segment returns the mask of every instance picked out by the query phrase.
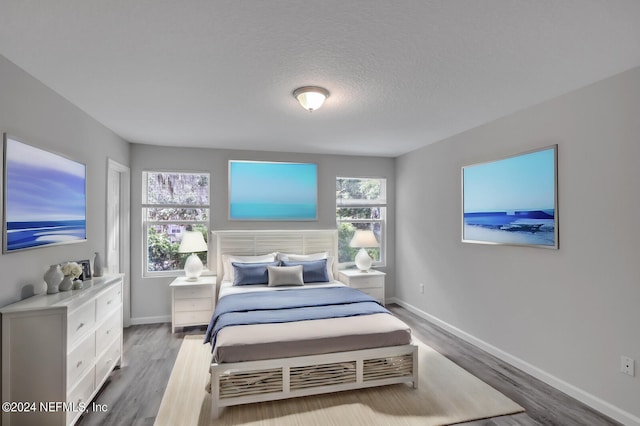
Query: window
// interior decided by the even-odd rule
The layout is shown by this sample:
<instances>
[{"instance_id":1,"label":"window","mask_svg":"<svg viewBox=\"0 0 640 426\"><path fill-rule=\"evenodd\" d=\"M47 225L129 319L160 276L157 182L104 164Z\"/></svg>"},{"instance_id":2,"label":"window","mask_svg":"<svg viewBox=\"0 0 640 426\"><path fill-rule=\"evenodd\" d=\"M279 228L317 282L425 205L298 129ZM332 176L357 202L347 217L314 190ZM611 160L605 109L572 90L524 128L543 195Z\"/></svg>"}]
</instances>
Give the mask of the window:
<instances>
[{"instance_id":1,"label":"window","mask_svg":"<svg viewBox=\"0 0 640 426\"><path fill-rule=\"evenodd\" d=\"M145 256L144 275L175 275L175 271L183 269L185 260L190 253L177 253L183 232L187 230L200 231L208 242L209 216L209 182L210 178L208 173L168 172L145 171L143 175L143 201L142 199ZM198 253L205 266L207 265L207 253Z\"/></svg>"},{"instance_id":2,"label":"window","mask_svg":"<svg viewBox=\"0 0 640 426\"><path fill-rule=\"evenodd\" d=\"M359 248L350 247L349 244L356 229L367 229L373 231L381 247L366 249L372 258L374 265L385 265L385 232L386 210L386 178L360 178L338 177L336 181L336 215L338 231L338 249L339 253L338 260L341 265L349 265L353 263Z\"/></svg>"}]
</instances>

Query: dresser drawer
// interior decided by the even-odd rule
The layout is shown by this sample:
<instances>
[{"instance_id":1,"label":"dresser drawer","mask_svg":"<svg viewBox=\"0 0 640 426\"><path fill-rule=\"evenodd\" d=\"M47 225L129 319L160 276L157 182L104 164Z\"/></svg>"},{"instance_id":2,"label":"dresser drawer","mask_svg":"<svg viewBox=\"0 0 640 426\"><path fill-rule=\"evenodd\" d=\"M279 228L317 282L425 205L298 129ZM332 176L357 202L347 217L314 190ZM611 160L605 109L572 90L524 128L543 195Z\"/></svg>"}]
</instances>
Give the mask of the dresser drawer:
<instances>
[{"instance_id":1,"label":"dresser drawer","mask_svg":"<svg viewBox=\"0 0 640 426\"><path fill-rule=\"evenodd\" d=\"M192 311L213 311L213 301L211 297L204 299L181 299L175 300L174 304L174 308L176 312Z\"/></svg>"},{"instance_id":2,"label":"dresser drawer","mask_svg":"<svg viewBox=\"0 0 640 426\"><path fill-rule=\"evenodd\" d=\"M114 313L109 316L107 320L96 329L96 353L98 356L102 354L107 347L113 340L118 338L122 331L122 309L117 309Z\"/></svg>"},{"instance_id":3,"label":"dresser drawer","mask_svg":"<svg viewBox=\"0 0 640 426\"><path fill-rule=\"evenodd\" d=\"M121 354L121 344L120 339L113 341L104 354L100 357L96 363L96 383L100 384L110 372L120 358Z\"/></svg>"},{"instance_id":4,"label":"dresser drawer","mask_svg":"<svg viewBox=\"0 0 640 426\"><path fill-rule=\"evenodd\" d=\"M76 382L85 371L92 367L95 359L95 334L92 333L84 339L67 357L67 383L73 388Z\"/></svg>"},{"instance_id":5,"label":"dresser drawer","mask_svg":"<svg viewBox=\"0 0 640 426\"><path fill-rule=\"evenodd\" d=\"M93 366L88 373L68 392L67 402L75 404L73 405L77 410L78 404L82 403L86 405L91 401L89 399L95 389L95 374ZM73 418L81 414L76 411L67 411L67 424L69 424Z\"/></svg>"},{"instance_id":6,"label":"dresser drawer","mask_svg":"<svg viewBox=\"0 0 640 426\"><path fill-rule=\"evenodd\" d=\"M121 304L122 300L122 289L120 285L115 286L99 296L98 295L97 302L97 320L99 321L103 320L106 316Z\"/></svg>"},{"instance_id":7,"label":"dresser drawer","mask_svg":"<svg viewBox=\"0 0 640 426\"><path fill-rule=\"evenodd\" d=\"M175 312L175 326L194 325L207 324L210 322L212 315L212 311L194 311L190 312Z\"/></svg>"},{"instance_id":8,"label":"dresser drawer","mask_svg":"<svg viewBox=\"0 0 640 426\"><path fill-rule=\"evenodd\" d=\"M95 322L95 310L96 308L94 300L83 305L68 316L67 323L67 340L68 348L70 348L76 344L79 340L90 332L91 332Z\"/></svg>"},{"instance_id":9,"label":"dresser drawer","mask_svg":"<svg viewBox=\"0 0 640 426\"><path fill-rule=\"evenodd\" d=\"M185 299L208 298L212 298L213 294L212 287L207 285L201 285L197 286L192 286L181 288L174 288L174 299Z\"/></svg>"}]
</instances>

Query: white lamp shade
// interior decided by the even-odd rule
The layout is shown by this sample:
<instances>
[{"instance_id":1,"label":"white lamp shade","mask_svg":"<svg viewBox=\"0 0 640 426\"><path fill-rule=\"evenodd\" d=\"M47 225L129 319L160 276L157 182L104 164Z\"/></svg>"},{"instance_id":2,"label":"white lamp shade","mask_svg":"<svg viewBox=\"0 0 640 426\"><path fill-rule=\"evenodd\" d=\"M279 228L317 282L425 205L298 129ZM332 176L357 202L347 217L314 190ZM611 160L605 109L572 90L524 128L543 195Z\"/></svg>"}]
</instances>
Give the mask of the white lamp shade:
<instances>
[{"instance_id":1,"label":"white lamp shade","mask_svg":"<svg viewBox=\"0 0 640 426\"><path fill-rule=\"evenodd\" d=\"M185 231L183 235L182 240L179 247L178 252L183 253L193 253L186 259L184 268L185 276L190 280L197 280L202 273L204 267L202 262L198 256L194 253L208 251L208 247L201 232L193 231Z\"/></svg>"},{"instance_id":2,"label":"white lamp shade","mask_svg":"<svg viewBox=\"0 0 640 426\"><path fill-rule=\"evenodd\" d=\"M318 87L311 86L307 86L296 89L293 94L303 108L307 109L308 111L312 111L316 110L322 106L329 94L328 90Z\"/></svg>"},{"instance_id":3,"label":"white lamp shade","mask_svg":"<svg viewBox=\"0 0 640 426\"><path fill-rule=\"evenodd\" d=\"M179 247L178 252L182 253L186 253L205 252L209 250L203 236L202 233L195 231L185 231L183 235L182 240Z\"/></svg>"},{"instance_id":4,"label":"white lamp shade","mask_svg":"<svg viewBox=\"0 0 640 426\"><path fill-rule=\"evenodd\" d=\"M350 247L368 248L379 247L379 244L372 230L356 230L352 239L350 242Z\"/></svg>"}]
</instances>

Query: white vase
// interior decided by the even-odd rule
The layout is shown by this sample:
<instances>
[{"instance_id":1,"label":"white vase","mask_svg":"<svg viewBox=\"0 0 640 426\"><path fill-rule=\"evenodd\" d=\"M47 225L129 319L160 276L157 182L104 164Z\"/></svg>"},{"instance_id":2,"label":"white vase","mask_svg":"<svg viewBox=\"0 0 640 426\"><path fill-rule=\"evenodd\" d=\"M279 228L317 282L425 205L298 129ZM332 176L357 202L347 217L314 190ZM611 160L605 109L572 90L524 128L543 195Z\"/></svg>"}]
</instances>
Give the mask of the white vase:
<instances>
[{"instance_id":1,"label":"white vase","mask_svg":"<svg viewBox=\"0 0 640 426\"><path fill-rule=\"evenodd\" d=\"M59 286L59 290L62 291L66 291L71 290L71 289L73 285L73 279L69 274L68 276L64 276Z\"/></svg>"},{"instance_id":2,"label":"white vase","mask_svg":"<svg viewBox=\"0 0 640 426\"><path fill-rule=\"evenodd\" d=\"M96 277L101 277L103 274L103 266L101 257L98 252L95 252L94 263L94 267L93 276Z\"/></svg>"},{"instance_id":3,"label":"white vase","mask_svg":"<svg viewBox=\"0 0 640 426\"><path fill-rule=\"evenodd\" d=\"M47 285L47 293L50 294L59 293L59 286L64 276L59 265L51 265L45 273L43 278Z\"/></svg>"}]
</instances>

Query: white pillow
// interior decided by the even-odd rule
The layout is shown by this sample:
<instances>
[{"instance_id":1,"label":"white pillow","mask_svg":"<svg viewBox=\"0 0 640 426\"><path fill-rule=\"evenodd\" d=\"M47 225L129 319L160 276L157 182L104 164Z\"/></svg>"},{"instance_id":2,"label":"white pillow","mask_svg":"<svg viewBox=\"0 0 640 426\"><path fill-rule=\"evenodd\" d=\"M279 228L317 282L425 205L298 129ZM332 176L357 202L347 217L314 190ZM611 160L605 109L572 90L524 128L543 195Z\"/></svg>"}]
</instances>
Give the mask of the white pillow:
<instances>
[{"instance_id":1,"label":"white pillow","mask_svg":"<svg viewBox=\"0 0 640 426\"><path fill-rule=\"evenodd\" d=\"M277 254L275 252L262 255L253 256L241 255L232 255L224 254L222 255L223 271L223 280L227 281L234 281L234 270L232 262L245 263L254 263L275 262Z\"/></svg>"},{"instance_id":2,"label":"white pillow","mask_svg":"<svg viewBox=\"0 0 640 426\"><path fill-rule=\"evenodd\" d=\"M268 287L281 286L286 286L291 285L300 286L304 285L303 276L303 265L298 265L296 266L267 266L268 272Z\"/></svg>"},{"instance_id":3,"label":"white pillow","mask_svg":"<svg viewBox=\"0 0 640 426\"><path fill-rule=\"evenodd\" d=\"M333 270L333 265L334 257L328 255L328 252L322 252L304 255L298 254L279 253L281 252L277 253L279 261L311 261L318 260L327 259L327 274L330 281L334 281Z\"/></svg>"}]
</instances>

